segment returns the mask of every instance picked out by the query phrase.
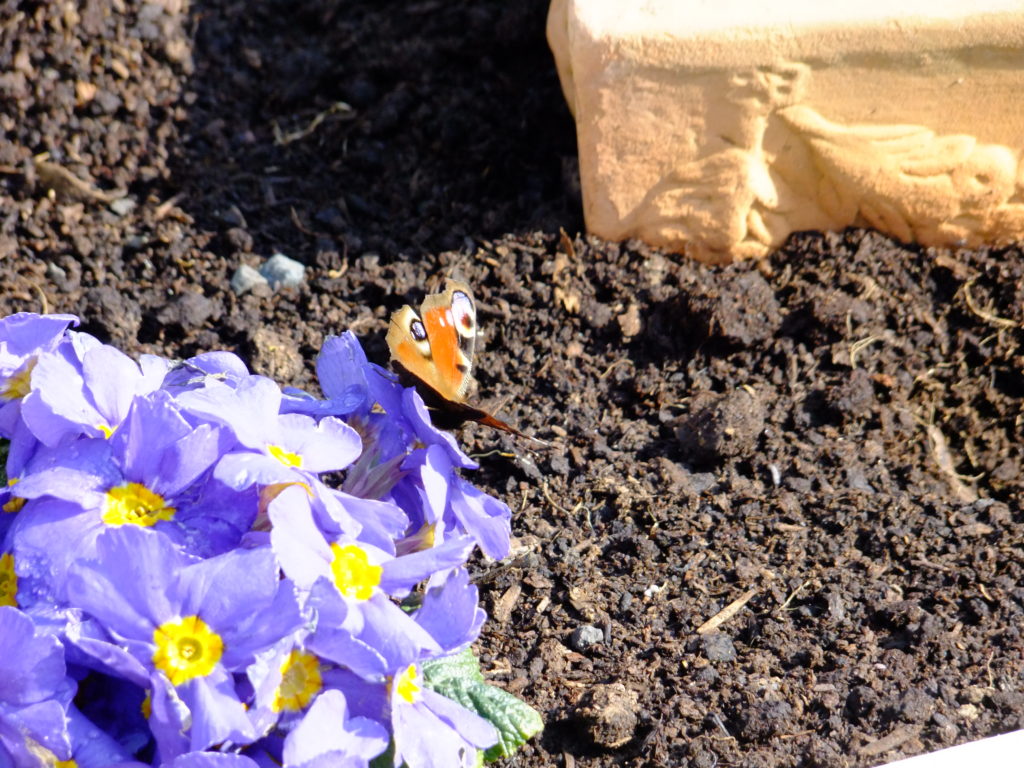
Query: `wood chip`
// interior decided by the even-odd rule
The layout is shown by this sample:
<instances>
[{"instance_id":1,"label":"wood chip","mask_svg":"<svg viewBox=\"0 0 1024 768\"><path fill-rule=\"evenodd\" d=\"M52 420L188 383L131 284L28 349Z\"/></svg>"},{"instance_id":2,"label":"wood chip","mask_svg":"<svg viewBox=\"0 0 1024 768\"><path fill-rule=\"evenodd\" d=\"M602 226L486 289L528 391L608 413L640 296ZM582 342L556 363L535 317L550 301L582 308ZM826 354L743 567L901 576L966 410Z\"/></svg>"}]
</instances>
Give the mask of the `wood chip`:
<instances>
[{"instance_id":1,"label":"wood chip","mask_svg":"<svg viewBox=\"0 0 1024 768\"><path fill-rule=\"evenodd\" d=\"M519 582L515 582L501 595L495 603L492 612L492 618L500 624L504 624L510 619L511 613L522 591L522 588Z\"/></svg>"},{"instance_id":2,"label":"wood chip","mask_svg":"<svg viewBox=\"0 0 1024 768\"><path fill-rule=\"evenodd\" d=\"M697 634L702 635L714 631L723 624L735 616L758 591L755 589L751 589L732 602L696 629Z\"/></svg>"},{"instance_id":3,"label":"wood chip","mask_svg":"<svg viewBox=\"0 0 1024 768\"><path fill-rule=\"evenodd\" d=\"M892 750L896 748L917 736L918 729L906 726L900 726L885 736L875 741L869 743L860 747L857 751L860 756L869 757L877 756Z\"/></svg>"}]
</instances>

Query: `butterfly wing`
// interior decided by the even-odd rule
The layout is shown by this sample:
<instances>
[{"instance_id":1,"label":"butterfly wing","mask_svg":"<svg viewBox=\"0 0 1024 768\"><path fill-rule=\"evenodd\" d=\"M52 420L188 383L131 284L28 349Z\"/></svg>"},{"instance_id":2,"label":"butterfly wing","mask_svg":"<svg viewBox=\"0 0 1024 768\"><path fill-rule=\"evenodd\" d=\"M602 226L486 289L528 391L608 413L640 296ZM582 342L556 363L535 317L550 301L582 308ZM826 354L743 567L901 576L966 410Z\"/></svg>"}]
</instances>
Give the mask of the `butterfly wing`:
<instances>
[{"instance_id":1,"label":"butterfly wing","mask_svg":"<svg viewBox=\"0 0 1024 768\"><path fill-rule=\"evenodd\" d=\"M408 304L392 314L387 337L392 361L413 377L429 387L444 400L464 404L472 383L471 369L477 329L475 304L468 286L459 282L449 280L444 292L426 296L418 314Z\"/></svg>"},{"instance_id":2,"label":"butterfly wing","mask_svg":"<svg viewBox=\"0 0 1024 768\"><path fill-rule=\"evenodd\" d=\"M405 379L411 379L424 401L431 410L434 425L443 429L456 427L467 421L473 421L544 444L544 441L529 436L489 413L465 402L473 381L471 373L477 328L475 304L470 289L461 282L448 280L445 292L430 295L425 298L418 313L407 305L392 314L386 340L390 350L392 363Z\"/></svg>"}]
</instances>

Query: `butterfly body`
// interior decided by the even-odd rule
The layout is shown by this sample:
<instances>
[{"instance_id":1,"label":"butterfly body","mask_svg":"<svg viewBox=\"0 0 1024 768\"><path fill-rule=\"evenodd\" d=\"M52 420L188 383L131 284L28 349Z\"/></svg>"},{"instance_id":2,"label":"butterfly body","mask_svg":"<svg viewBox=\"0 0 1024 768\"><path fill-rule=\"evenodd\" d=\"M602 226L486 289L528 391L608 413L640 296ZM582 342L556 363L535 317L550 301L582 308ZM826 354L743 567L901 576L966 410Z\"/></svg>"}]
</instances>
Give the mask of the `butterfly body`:
<instances>
[{"instance_id":1,"label":"butterfly body","mask_svg":"<svg viewBox=\"0 0 1024 768\"><path fill-rule=\"evenodd\" d=\"M468 286L458 281L448 280L444 292L429 295L423 300L418 313L408 304L392 314L386 339L391 355L392 362L404 384L415 386L432 414L435 425L441 428L451 428L468 421L474 421L524 437L523 433L484 410L470 404L468 400L475 387L472 370L477 330L475 301Z\"/></svg>"}]
</instances>

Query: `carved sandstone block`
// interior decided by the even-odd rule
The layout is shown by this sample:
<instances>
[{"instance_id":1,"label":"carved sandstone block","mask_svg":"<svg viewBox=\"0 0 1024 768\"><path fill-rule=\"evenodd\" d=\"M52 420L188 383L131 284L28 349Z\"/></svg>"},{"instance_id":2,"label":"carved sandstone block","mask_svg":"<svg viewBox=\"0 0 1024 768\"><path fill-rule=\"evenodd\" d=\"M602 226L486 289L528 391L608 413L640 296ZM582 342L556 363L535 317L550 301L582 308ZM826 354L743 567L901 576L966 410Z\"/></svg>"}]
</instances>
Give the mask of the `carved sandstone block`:
<instances>
[{"instance_id":1,"label":"carved sandstone block","mask_svg":"<svg viewBox=\"0 0 1024 768\"><path fill-rule=\"evenodd\" d=\"M764 256L794 231L869 225L902 239L929 245L975 245L1024 239L1024 2L1003 0L860 0L855 4L808 0L688 2L675 0L551 0L547 32L565 94L576 120L586 223L591 232L613 240L635 237L712 262Z\"/></svg>"}]
</instances>

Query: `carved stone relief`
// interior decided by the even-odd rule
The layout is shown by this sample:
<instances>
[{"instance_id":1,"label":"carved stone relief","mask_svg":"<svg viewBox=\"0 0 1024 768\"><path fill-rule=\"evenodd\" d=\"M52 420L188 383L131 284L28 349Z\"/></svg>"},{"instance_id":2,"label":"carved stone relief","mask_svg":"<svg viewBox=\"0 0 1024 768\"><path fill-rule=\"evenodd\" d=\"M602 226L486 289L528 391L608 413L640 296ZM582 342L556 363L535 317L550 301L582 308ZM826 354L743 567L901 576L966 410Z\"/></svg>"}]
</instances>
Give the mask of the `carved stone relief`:
<instances>
[{"instance_id":1,"label":"carved stone relief","mask_svg":"<svg viewBox=\"0 0 1024 768\"><path fill-rule=\"evenodd\" d=\"M826 117L806 102L812 70L799 61L722 76L718 87L707 89L699 158L685 160L664 174L622 220L623 234L682 249L703 261L720 262L763 256L782 243L791 232L806 229L839 229L851 225L869 225L905 241L933 245L977 245L1024 235L1024 178L1018 149L983 142L964 134L940 135L924 125L843 124Z\"/></svg>"}]
</instances>

